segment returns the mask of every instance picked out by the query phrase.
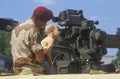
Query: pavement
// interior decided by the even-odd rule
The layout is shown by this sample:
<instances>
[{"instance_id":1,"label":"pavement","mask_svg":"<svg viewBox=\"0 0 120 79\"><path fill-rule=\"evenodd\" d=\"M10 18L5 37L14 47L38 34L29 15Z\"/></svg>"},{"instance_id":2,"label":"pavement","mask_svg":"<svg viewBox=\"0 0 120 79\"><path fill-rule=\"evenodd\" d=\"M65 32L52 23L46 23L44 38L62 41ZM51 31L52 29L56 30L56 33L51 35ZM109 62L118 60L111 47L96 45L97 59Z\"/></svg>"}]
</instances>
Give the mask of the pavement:
<instances>
[{"instance_id":1,"label":"pavement","mask_svg":"<svg viewBox=\"0 0 120 79\"><path fill-rule=\"evenodd\" d=\"M32 74L30 75L20 75L6 76L0 76L0 79L120 79L120 74L116 74L112 73L114 74L63 74L49 75L45 75L33 76Z\"/></svg>"}]
</instances>

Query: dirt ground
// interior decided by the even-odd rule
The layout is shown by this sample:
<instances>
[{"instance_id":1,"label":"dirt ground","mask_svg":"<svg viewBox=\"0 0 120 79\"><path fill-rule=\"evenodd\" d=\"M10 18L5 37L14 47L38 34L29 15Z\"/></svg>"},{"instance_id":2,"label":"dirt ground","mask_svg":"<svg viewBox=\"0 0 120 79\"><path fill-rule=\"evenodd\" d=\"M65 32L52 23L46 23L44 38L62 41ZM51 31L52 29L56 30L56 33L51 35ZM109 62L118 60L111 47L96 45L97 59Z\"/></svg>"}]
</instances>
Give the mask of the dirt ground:
<instances>
[{"instance_id":1,"label":"dirt ground","mask_svg":"<svg viewBox=\"0 0 120 79\"><path fill-rule=\"evenodd\" d=\"M37 76L29 75L23 75L9 76L0 76L0 79L120 79L120 74L62 74L58 75L41 75Z\"/></svg>"}]
</instances>

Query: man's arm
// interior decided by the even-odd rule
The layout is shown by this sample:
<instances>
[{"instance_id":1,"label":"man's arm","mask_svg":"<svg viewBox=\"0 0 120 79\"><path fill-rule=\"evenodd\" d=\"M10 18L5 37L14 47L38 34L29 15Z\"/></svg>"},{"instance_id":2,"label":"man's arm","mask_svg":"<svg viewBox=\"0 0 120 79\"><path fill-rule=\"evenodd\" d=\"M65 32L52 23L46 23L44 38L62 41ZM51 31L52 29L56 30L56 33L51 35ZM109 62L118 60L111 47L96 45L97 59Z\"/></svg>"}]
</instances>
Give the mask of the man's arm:
<instances>
[{"instance_id":1,"label":"man's arm","mask_svg":"<svg viewBox=\"0 0 120 79\"><path fill-rule=\"evenodd\" d=\"M34 55L36 59L39 63L42 63L43 62L45 58L43 54L43 50L42 52L43 48L41 45L40 41L40 37L39 32L35 31L37 30L32 30L34 31L30 32L30 45L32 52Z\"/></svg>"}]
</instances>

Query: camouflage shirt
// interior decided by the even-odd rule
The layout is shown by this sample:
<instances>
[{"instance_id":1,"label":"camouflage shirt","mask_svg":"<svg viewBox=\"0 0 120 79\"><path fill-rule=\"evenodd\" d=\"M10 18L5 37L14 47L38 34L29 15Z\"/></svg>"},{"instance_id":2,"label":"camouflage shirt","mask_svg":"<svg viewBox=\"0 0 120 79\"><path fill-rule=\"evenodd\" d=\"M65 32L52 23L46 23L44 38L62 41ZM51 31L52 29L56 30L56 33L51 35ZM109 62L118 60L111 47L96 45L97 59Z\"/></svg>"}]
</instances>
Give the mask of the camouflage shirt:
<instances>
[{"instance_id":1,"label":"camouflage shirt","mask_svg":"<svg viewBox=\"0 0 120 79\"><path fill-rule=\"evenodd\" d=\"M35 26L34 22L30 19L28 20L24 23L21 24L16 27L15 28L12 32L11 41L10 40L11 48L11 52L13 59L13 68L16 73L20 73L23 72L23 74L36 73L41 73L44 69L41 65L40 66L35 58L34 53L34 52L42 49L42 47L40 43L40 36L39 31Z\"/></svg>"}]
</instances>

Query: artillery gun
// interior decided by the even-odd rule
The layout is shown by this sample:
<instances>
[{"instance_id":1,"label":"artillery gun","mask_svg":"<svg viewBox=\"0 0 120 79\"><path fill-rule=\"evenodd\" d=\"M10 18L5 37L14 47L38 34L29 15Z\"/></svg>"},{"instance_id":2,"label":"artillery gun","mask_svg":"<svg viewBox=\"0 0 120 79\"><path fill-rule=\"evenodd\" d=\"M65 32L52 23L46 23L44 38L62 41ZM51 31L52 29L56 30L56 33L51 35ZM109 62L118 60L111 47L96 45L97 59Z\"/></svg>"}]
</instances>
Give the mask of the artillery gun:
<instances>
[{"instance_id":1,"label":"artillery gun","mask_svg":"<svg viewBox=\"0 0 120 79\"><path fill-rule=\"evenodd\" d=\"M3 31L11 32L12 30L19 22L11 18L0 18L0 30L5 30Z\"/></svg>"},{"instance_id":2,"label":"artillery gun","mask_svg":"<svg viewBox=\"0 0 120 79\"><path fill-rule=\"evenodd\" d=\"M68 45L66 49L63 45L62 47L58 46L54 46L53 53L54 55L58 54L58 60L55 56L56 60L55 65L57 73L89 73L91 69L92 70L101 70L101 65L105 62L101 62L102 57L107 54L107 52L106 48L120 48L120 36L118 35L114 35L108 34L104 31L100 29L96 28L96 25L100 22L86 19L83 15L83 11L82 10L78 10L69 9L61 11L58 17L53 17L53 22L57 22L61 27L61 36L64 42L65 41ZM62 55L62 59L59 58L61 58ZM61 52L61 56L60 55ZM64 54L64 58L63 56Z\"/></svg>"}]
</instances>

